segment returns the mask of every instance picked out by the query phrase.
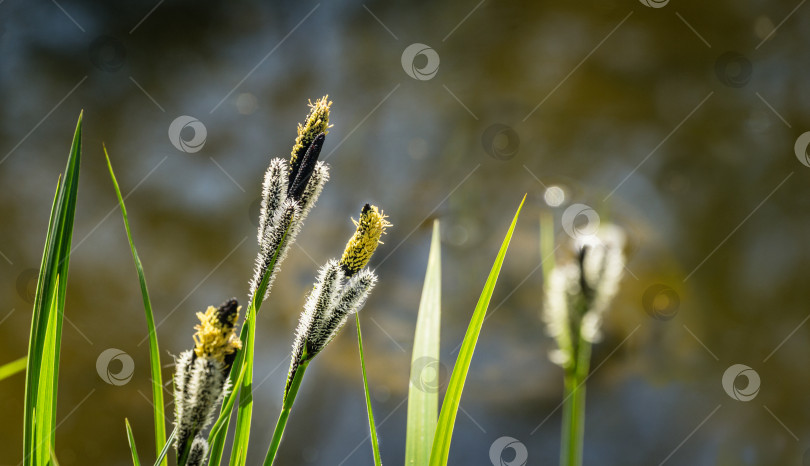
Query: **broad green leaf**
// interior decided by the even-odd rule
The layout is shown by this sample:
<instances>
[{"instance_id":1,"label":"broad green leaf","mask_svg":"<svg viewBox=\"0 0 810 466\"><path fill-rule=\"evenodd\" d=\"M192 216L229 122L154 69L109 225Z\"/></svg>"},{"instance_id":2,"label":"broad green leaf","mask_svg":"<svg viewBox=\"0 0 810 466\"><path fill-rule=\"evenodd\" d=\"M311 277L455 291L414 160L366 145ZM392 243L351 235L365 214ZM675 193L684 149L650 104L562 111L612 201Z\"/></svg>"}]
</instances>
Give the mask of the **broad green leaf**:
<instances>
[{"instance_id":1,"label":"broad green leaf","mask_svg":"<svg viewBox=\"0 0 810 466\"><path fill-rule=\"evenodd\" d=\"M151 302L142 265L133 242L126 207L105 146L104 151L110 175L120 207L128 241L139 280L149 337L149 347L151 375L155 433L155 450L157 455L166 439L162 376L159 350L155 324ZM163 466L169 464L164 459Z\"/></svg>"},{"instance_id":2,"label":"broad green leaf","mask_svg":"<svg viewBox=\"0 0 810 466\"><path fill-rule=\"evenodd\" d=\"M36 289L28 351L24 408L23 465L29 466L43 459L47 460L54 447L54 438L59 361L65 298L79 178L81 151L82 114L80 114L77 124L64 175L58 182L50 217ZM37 438L38 433L47 439L48 444L42 445Z\"/></svg>"},{"instance_id":3,"label":"broad green leaf","mask_svg":"<svg viewBox=\"0 0 810 466\"><path fill-rule=\"evenodd\" d=\"M128 441L131 452L133 463L134 466L140 466L140 461L138 455L134 437L128 419L125 418L125 422L127 434Z\"/></svg>"},{"instance_id":4,"label":"broad green leaf","mask_svg":"<svg viewBox=\"0 0 810 466\"><path fill-rule=\"evenodd\" d=\"M27 362L27 357L25 356L18 359L5 364L0 367L0 380L7 378L16 374L17 373L25 370Z\"/></svg>"},{"instance_id":5,"label":"broad green leaf","mask_svg":"<svg viewBox=\"0 0 810 466\"><path fill-rule=\"evenodd\" d=\"M441 242L439 221L435 220L425 277L417 319L412 353L407 416L405 465L426 465L429 461L438 415L438 386L439 378L441 299ZM430 378L432 374L424 373L435 368L435 378L424 384L425 377ZM430 385L434 380L436 385Z\"/></svg>"},{"instance_id":6,"label":"broad green leaf","mask_svg":"<svg viewBox=\"0 0 810 466\"><path fill-rule=\"evenodd\" d=\"M376 428L374 419L365 367L363 348L361 330L359 317L359 313L355 313L357 329L358 344L362 373L366 403L368 417L372 448L373 457L375 466L381 466L381 460Z\"/></svg>"},{"instance_id":7,"label":"broad green leaf","mask_svg":"<svg viewBox=\"0 0 810 466\"><path fill-rule=\"evenodd\" d=\"M431 453L430 466L445 466L449 458L449 450L453 431L462 393L474 351L501 268L522 207L525 200L525 195L519 206L493 265L473 314L471 321L462 343L450 380L440 413Z\"/></svg>"}]
</instances>

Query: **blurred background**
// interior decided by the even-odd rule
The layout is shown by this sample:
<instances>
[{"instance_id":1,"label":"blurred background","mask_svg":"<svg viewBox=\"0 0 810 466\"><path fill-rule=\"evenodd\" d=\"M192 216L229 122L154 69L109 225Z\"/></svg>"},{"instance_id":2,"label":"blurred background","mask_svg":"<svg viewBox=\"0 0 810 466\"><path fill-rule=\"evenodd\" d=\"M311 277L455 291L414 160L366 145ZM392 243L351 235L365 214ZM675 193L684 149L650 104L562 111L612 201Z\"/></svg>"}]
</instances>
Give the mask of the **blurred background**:
<instances>
[{"instance_id":1,"label":"blurred background","mask_svg":"<svg viewBox=\"0 0 810 466\"><path fill-rule=\"evenodd\" d=\"M543 209L553 214L558 241L567 240L562 214L579 203L627 230L629 262L620 293L605 322L603 341L595 346L588 392L585 464L810 465L810 366L804 362L810 348L810 248L807 141L800 136L810 129L810 9L803 0L683 3L660 0L541 2L462 0L447 2L193 2L184 0L120 2L0 0L0 304L0 363L26 354L36 277L57 177L62 172L78 114L84 108L84 149L62 349L56 455L62 464L130 465L123 418L132 423L142 457L152 458L152 413L145 320L137 280L101 147L106 143L123 192L153 300L166 380L172 375L171 356L191 347L195 313L232 296L244 301L257 247L255 240L261 175L272 156L287 157L309 99L330 95L333 125L322 153L333 174L259 316L250 465L263 459L280 406L295 324L318 265L340 254L363 203L378 204L394 224L372 261L381 281L361 315L371 388L384 462L403 461L411 346L433 219L441 219L443 275L442 364L419 376L419 382L444 387L483 283L521 197L528 194L472 363L454 434L450 464L489 465L492 442L507 435L526 445L530 465L554 465L558 457L563 372L546 357L554 346L541 324L542 294L538 222ZM372 465L354 325L349 325L309 370L280 450L279 464ZM20 463L24 376L0 382L0 465ZM741 363L760 376L759 392L742 375L723 388L723 373ZM109 348L134 360L134 371L108 383L127 357L98 362ZM584 227L589 215L577 215L574 228Z\"/></svg>"}]
</instances>

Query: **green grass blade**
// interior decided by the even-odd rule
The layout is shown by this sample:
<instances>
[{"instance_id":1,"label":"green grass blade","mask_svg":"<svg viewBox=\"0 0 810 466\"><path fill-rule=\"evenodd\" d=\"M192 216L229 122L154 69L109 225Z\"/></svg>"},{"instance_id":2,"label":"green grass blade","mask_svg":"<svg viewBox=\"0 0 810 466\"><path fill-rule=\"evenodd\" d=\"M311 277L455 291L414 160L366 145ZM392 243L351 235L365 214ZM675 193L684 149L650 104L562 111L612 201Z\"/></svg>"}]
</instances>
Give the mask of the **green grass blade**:
<instances>
[{"instance_id":1,"label":"green grass blade","mask_svg":"<svg viewBox=\"0 0 810 466\"><path fill-rule=\"evenodd\" d=\"M0 380L7 378L25 370L27 362L27 357L25 356L13 361L0 366Z\"/></svg>"},{"instance_id":2,"label":"green grass blade","mask_svg":"<svg viewBox=\"0 0 810 466\"><path fill-rule=\"evenodd\" d=\"M140 466L140 461L138 455L134 437L128 419L125 418L126 429L128 441L131 452L133 463L134 466Z\"/></svg>"},{"instance_id":3,"label":"green grass blade","mask_svg":"<svg viewBox=\"0 0 810 466\"><path fill-rule=\"evenodd\" d=\"M427 465L429 460L438 417L438 387L440 347L441 291L441 242L439 221L435 219L426 272L417 319L411 362L411 371L408 396L405 465ZM421 383L423 371L429 367L436 367L436 387L426 386Z\"/></svg>"},{"instance_id":4,"label":"green grass blade","mask_svg":"<svg viewBox=\"0 0 810 466\"><path fill-rule=\"evenodd\" d=\"M134 245L125 204L107 152L106 147L103 147L107 165L120 207L129 245L139 280L149 337L149 348L154 418L155 447L156 455L166 439L162 376L159 350L155 324L151 302L142 265ZM168 464L167 460L163 460L163 466Z\"/></svg>"},{"instance_id":5,"label":"green grass blade","mask_svg":"<svg viewBox=\"0 0 810 466\"><path fill-rule=\"evenodd\" d=\"M40 376L37 389L37 400L51 400L55 395L55 387L51 384L56 368L56 357L57 348L56 344L58 311L57 307L58 303L56 297L58 293L58 277L52 298L50 299L51 307L49 311L40 366ZM54 414L50 409L37 409L35 413L35 434L34 439L36 452L34 452L35 464L40 465L46 465L50 462L54 433L51 422Z\"/></svg>"},{"instance_id":6,"label":"green grass blade","mask_svg":"<svg viewBox=\"0 0 810 466\"><path fill-rule=\"evenodd\" d=\"M241 370L244 374L240 387L239 402L237 410L237 421L233 447L230 459L230 465L245 465L251 424L253 399L252 394L252 382L256 311L254 303L250 304L246 324L248 330L247 339L243 341L244 346L243 361Z\"/></svg>"},{"instance_id":7,"label":"green grass blade","mask_svg":"<svg viewBox=\"0 0 810 466\"><path fill-rule=\"evenodd\" d=\"M161 462L165 459L168 452L174 440L176 433L176 428L172 430L154 464L154 466L159 466Z\"/></svg>"},{"instance_id":8,"label":"green grass blade","mask_svg":"<svg viewBox=\"0 0 810 466\"><path fill-rule=\"evenodd\" d=\"M462 343L456 363L454 367L439 417L431 453L430 466L445 466L449 458L449 450L454 426L464 385L473 354L500 271L525 198L525 195L518 208L493 265L473 314L471 321Z\"/></svg>"},{"instance_id":9,"label":"green grass blade","mask_svg":"<svg viewBox=\"0 0 810 466\"><path fill-rule=\"evenodd\" d=\"M23 450L23 465L28 466L43 458L47 459L54 448L54 438L59 360L66 288L68 275L70 252L77 199L81 152L82 117L80 113L64 175L57 184L57 189L52 206L36 291L28 349L24 411ZM36 438L37 432L43 433L48 439L49 444L41 446ZM49 389L44 391L39 388L47 383ZM35 424L39 417L45 424Z\"/></svg>"},{"instance_id":10,"label":"green grass blade","mask_svg":"<svg viewBox=\"0 0 810 466\"><path fill-rule=\"evenodd\" d=\"M359 313L355 313L357 329L358 344L364 388L371 440L374 462L375 466L381 466L381 460L377 435L371 402L365 366L362 339L360 323L359 317Z\"/></svg>"}]
</instances>

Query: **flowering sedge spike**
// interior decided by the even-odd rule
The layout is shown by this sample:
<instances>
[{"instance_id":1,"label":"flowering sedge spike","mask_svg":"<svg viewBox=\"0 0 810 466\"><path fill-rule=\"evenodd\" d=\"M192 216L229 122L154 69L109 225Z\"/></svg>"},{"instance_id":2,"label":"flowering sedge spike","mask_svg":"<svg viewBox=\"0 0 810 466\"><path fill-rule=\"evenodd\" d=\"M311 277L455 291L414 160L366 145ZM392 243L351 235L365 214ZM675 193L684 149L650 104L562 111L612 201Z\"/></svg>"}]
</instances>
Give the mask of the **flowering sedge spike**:
<instances>
[{"instance_id":1,"label":"flowering sedge spike","mask_svg":"<svg viewBox=\"0 0 810 466\"><path fill-rule=\"evenodd\" d=\"M349 316L359 311L363 306L377 280L376 275L370 269L365 268L390 223L385 220L385 216L377 207L366 204L363 209L359 221L355 221L356 231L349 241L341 260L330 260L320 269L313 289L308 296L300 318L293 347L291 366L285 390L285 396L289 390L294 374L300 364L315 357L337 334Z\"/></svg>"},{"instance_id":2,"label":"flowering sedge spike","mask_svg":"<svg viewBox=\"0 0 810 466\"><path fill-rule=\"evenodd\" d=\"M273 215L272 219L267 226L259 243L260 247L257 257L254 275L250 282L249 291L249 298L252 300L255 293L268 269L272 268L264 298L268 295L273 281L280 268L280 264L284 259L301 226L301 211L298 203L291 199L285 199Z\"/></svg>"},{"instance_id":3,"label":"flowering sedge spike","mask_svg":"<svg viewBox=\"0 0 810 466\"><path fill-rule=\"evenodd\" d=\"M199 455L202 452L202 462L207 452L207 445L202 438L195 439L199 433L209 425L213 418L215 410L229 390L228 374L237 352L241 347L241 342L235 333L235 326L240 309L236 300L231 299L217 308L211 306L203 313L197 313L200 323L195 328L194 349L185 351L177 357L174 381L175 389L175 423L177 430L175 445L179 460L185 455L189 465L192 453Z\"/></svg>"},{"instance_id":4,"label":"flowering sedge spike","mask_svg":"<svg viewBox=\"0 0 810 466\"><path fill-rule=\"evenodd\" d=\"M202 466L205 464L205 460L207 456L209 446L207 440L201 437L196 437L193 442L190 450L186 466Z\"/></svg>"},{"instance_id":5,"label":"flowering sedge spike","mask_svg":"<svg viewBox=\"0 0 810 466\"><path fill-rule=\"evenodd\" d=\"M617 293L625 262L623 251L625 240L624 233L616 226L608 225L602 227L596 235L577 239L574 245L575 260L555 267L549 276L543 316L549 334L555 338L559 348L551 354L551 360L569 371L576 364L580 340L589 344L598 340L602 317Z\"/></svg>"},{"instance_id":6,"label":"flowering sedge spike","mask_svg":"<svg viewBox=\"0 0 810 466\"><path fill-rule=\"evenodd\" d=\"M288 188L286 173L288 169L286 161L279 158L274 158L271 162L265 174L263 184L258 232L258 241L261 246L269 224L273 220L272 216L278 209L281 204L286 198L286 192Z\"/></svg>"},{"instance_id":7,"label":"flowering sedge spike","mask_svg":"<svg viewBox=\"0 0 810 466\"><path fill-rule=\"evenodd\" d=\"M359 221L353 221L357 228L355 233L349 241L341 258L340 263L347 277L350 277L366 266L380 241L381 236L385 233L387 227L391 226L386 217L376 206L365 204L361 212Z\"/></svg>"},{"instance_id":8,"label":"flowering sedge spike","mask_svg":"<svg viewBox=\"0 0 810 466\"><path fill-rule=\"evenodd\" d=\"M344 275L336 260L331 259L319 270L313 290L308 295L296 332L296 336L293 347L291 374L295 371L299 362L303 362L303 352L312 340L318 340L323 337L319 333L320 322L325 320L340 290ZM315 356L312 352L308 350L308 356ZM290 381L288 377L288 386Z\"/></svg>"},{"instance_id":9,"label":"flowering sedge spike","mask_svg":"<svg viewBox=\"0 0 810 466\"><path fill-rule=\"evenodd\" d=\"M328 94L314 103L309 102L310 110L303 124L298 123L297 136L290 157L290 167L291 179L295 179L295 175L302 163L302 159L311 144L320 133L328 134L330 110L332 102L328 100Z\"/></svg>"},{"instance_id":10,"label":"flowering sedge spike","mask_svg":"<svg viewBox=\"0 0 810 466\"><path fill-rule=\"evenodd\" d=\"M334 308L330 316L324 320L318 331L318 338L313 340L311 350L315 355L322 350L336 335L339 330L345 323L348 317L361 309L377 281L376 275L368 269L363 269L348 280L341 293L333 303Z\"/></svg>"},{"instance_id":11,"label":"flowering sedge spike","mask_svg":"<svg viewBox=\"0 0 810 466\"><path fill-rule=\"evenodd\" d=\"M325 133L320 133L313 141L307 150L296 172L290 172L294 177L290 176L290 184L288 190L288 196L299 201L301 196L305 190L318 161L318 157L322 149L325 139Z\"/></svg>"},{"instance_id":12,"label":"flowering sedge spike","mask_svg":"<svg viewBox=\"0 0 810 466\"><path fill-rule=\"evenodd\" d=\"M272 160L264 177L258 233L258 241L260 248L256 261L255 273L250 283L250 295L251 299L266 273L272 267L264 297L266 298L279 267L302 225L304 220L316 201L329 177L328 166L318 159L324 143L328 127L330 103L325 96L314 104L310 103L311 110L304 124L298 124L298 133L289 164L282 159L277 158Z\"/></svg>"}]
</instances>

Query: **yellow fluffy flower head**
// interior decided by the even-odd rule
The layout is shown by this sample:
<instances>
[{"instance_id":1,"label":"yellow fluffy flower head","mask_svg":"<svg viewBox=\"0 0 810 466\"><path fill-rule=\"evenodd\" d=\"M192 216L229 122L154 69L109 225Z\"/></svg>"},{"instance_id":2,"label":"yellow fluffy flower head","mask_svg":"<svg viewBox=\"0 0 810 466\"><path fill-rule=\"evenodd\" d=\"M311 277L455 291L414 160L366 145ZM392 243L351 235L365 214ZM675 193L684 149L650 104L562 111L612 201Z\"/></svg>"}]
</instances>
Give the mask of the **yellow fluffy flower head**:
<instances>
[{"instance_id":1,"label":"yellow fluffy flower head","mask_svg":"<svg viewBox=\"0 0 810 466\"><path fill-rule=\"evenodd\" d=\"M291 153L290 162L289 162L292 172L299 162L310 145L320 133L328 134L330 107L332 102L328 100L328 94L314 103L309 101L310 111L306 118L304 124L298 123L297 134L294 146Z\"/></svg>"},{"instance_id":2,"label":"yellow fluffy flower head","mask_svg":"<svg viewBox=\"0 0 810 466\"><path fill-rule=\"evenodd\" d=\"M380 241L381 236L386 233L386 228L391 226L383 212L376 207L366 204L362 209L359 221L353 221L357 227L356 231L347 244L346 248L340 260L340 264L347 277L352 276L366 266Z\"/></svg>"},{"instance_id":3,"label":"yellow fluffy flower head","mask_svg":"<svg viewBox=\"0 0 810 466\"><path fill-rule=\"evenodd\" d=\"M196 333L194 336L196 357L214 359L223 363L227 357L242 347L242 343L235 333L235 324L238 318L240 307L235 299L231 299L218 308L209 305L206 311L196 313L201 323L195 326Z\"/></svg>"}]
</instances>

